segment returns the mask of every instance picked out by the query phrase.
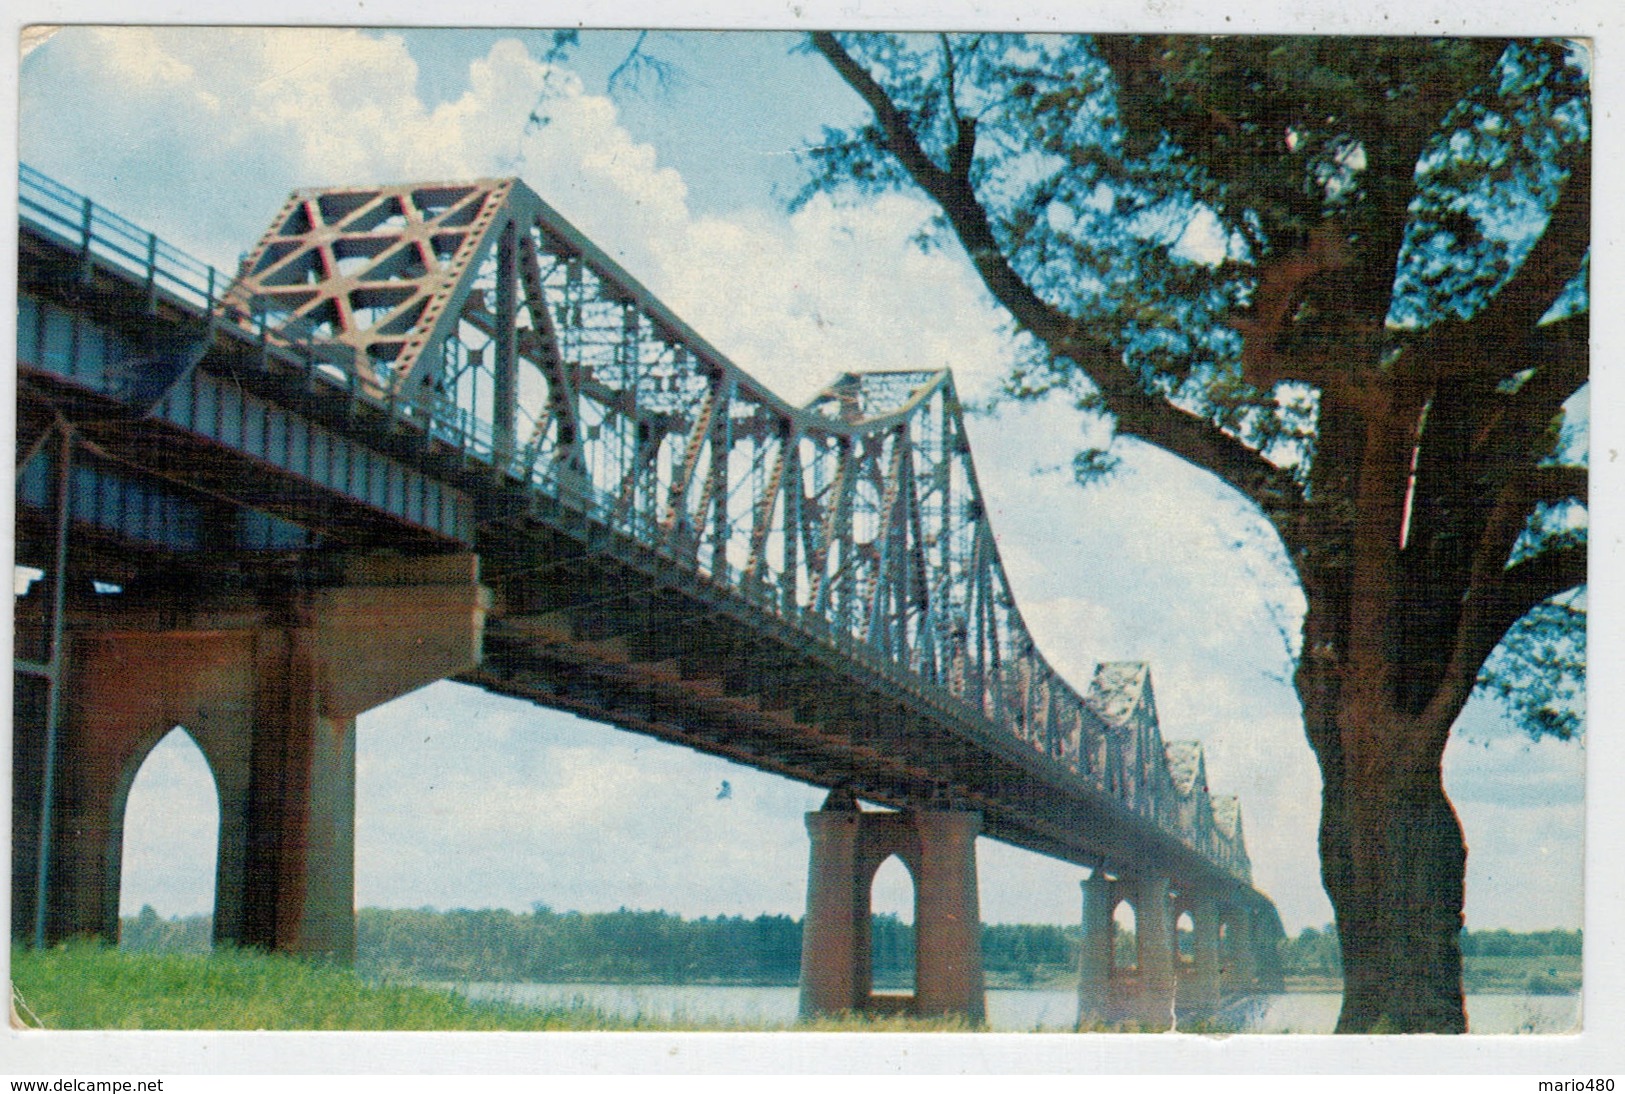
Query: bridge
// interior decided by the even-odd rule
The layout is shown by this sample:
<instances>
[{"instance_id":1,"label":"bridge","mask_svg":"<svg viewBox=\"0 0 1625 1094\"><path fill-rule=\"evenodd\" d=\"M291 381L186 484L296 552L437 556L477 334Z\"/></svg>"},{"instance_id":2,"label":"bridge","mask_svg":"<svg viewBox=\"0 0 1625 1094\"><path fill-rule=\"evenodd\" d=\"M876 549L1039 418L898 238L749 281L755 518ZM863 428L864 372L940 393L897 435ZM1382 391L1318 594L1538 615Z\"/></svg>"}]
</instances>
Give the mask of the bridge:
<instances>
[{"instance_id":1,"label":"bridge","mask_svg":"<svg viewBox=\"0 0 1625 1094\"><path fill-rule=\"evenodd\" d=\"M881 862L897 854L916 885L916 1012L984 1013L974 839L984 835L1083 866L1081 1018L1199 1012L1279 980L1274 905L1253 887L1237 801L1209 794L1200 744L1163 741L1147 666L1104 663L1081 692L1062 680L1034 644L1002 570L949 372L846 373L805 406L790 406L729 361L517 179L296 192L234 275L225 276L26 166L21 170L16 562L41 574L16 601L13 935L42 943L80 933L116 938L124 798L145 755L172 726L185 726L211 765L221 802L215 939L344 961L354 957L354 720L363 710L447 677L830 789L824 808L807 816L811 860L801 982L806 1014L899 1005L871 992L868 889ZM1136 956L1117 960L1113 912L1123 902L1135 909Z\"/></svg>"}]
</instances>

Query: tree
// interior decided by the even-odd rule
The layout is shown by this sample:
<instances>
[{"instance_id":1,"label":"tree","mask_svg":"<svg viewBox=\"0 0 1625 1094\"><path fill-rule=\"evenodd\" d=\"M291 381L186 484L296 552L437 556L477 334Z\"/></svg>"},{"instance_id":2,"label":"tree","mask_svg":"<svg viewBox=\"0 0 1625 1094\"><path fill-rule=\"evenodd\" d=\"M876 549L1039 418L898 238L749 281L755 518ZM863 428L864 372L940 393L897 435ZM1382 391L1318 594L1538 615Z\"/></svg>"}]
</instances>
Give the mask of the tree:
<instances>
[{"instance_id":1,"label":"tree","mask_svg":"<svg viewBox=\"0 0 1625 1094\"><path fill-rule=\"evenodd\" d=\"M1125 435L1162 448L1228 483L1275 527L1308 602L1294 682L1324 782L1320 839L1323 880L1334 907L1346 981L1339 1031L1464 1031L1460 945L1466 848L1439 771L1451 727L1476 686L1503 696L1532 733L1576 733L1583 657L1586 467L1566 458L1562 408L1588 381L1589 105L1585 56L1567 43L1487 40L814 35L809 42L871 109L868 125L830 133L808 157L815 189L912 187L924 192L994 298L1007 310L1027 349L1009 384L1018 396L1062 388ZM1110 457L1081 453L1079 473L1095 473Z\"/></svg>"}]
</instances>

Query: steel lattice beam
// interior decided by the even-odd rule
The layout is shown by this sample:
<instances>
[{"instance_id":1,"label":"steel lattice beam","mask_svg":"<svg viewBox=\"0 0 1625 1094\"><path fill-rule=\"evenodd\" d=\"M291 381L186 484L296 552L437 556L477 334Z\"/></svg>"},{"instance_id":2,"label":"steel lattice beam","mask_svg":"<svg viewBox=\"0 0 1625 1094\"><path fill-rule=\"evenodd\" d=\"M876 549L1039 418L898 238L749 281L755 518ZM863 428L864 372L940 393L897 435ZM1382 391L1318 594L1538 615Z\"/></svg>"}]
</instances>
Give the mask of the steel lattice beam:
<instances>
[{"instance_id":1,"label":"steel lattice beam","mask_svg":"<svg viewBox=\"0 0 1625 1094\"><path fill-rule=\"evenodd\" d=\"M291 197L227 298L240 323L266 322L271 337L293 342L315 333L347 348L348 386L395 407L402 418L492 464L496 472L657 556L679 573L721 588L801 629L913 675L1055 770L1102 792L1238 878L1250 872L1235 806L1208 802L1205 766L1163 743L1145 666L1102 666L1085 693L1066 684L1038 651L1011 594L986 515L951 377L945 370L846 374L802 408L784 403L735 366L516 179L303 192Z\"/></svg>"}]
</instances>

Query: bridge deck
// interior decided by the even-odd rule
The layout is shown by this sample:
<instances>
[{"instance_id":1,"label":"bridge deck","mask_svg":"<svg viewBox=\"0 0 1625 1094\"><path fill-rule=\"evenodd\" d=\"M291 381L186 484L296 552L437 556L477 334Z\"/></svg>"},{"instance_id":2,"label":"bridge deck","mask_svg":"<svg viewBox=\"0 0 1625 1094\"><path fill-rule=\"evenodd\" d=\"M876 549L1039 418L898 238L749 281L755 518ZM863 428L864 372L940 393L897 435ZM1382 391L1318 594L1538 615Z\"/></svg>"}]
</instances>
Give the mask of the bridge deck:
<instances>
[{"instance_id":1,"label":"bridge deck","mask_svg":"<svg viewBox=\"0 0 1625 1094\"><path fill-rule=\"evenodd\" d=\"M1163 873L1188 886L1250 891L1238 823L1210 805L1199 758L1178 780L1169 772L1150 696L1078 695L1055 677L1027 637L991 545L950 383L926 374L836 385L817 409L791 409L757 388L533 197L486 217L453 293L463 326L434 351L468 371L511 369L491 385L371 364L288 320L274 329L241 286L177 290L155 275L157 247L108 256L50 217L24 215L19 279L31 332L19 347L19 562L40 564L48 553L31 442L59 418L72 422L91 454L89 479L105 511L76 510L78 546L96 572L140 590L187 573L251 585L326 548L381 546L428 553L473 545L494 595L481 665L463 680L819 785L844 784L885 805L976 808L990 836L1074 862ZM588 368L590 322L577 342L549 325L609 300L628 340L611 349L638 379L618 383L607 367ZM193 535L153 531L153 512L191 506ZM605 435L619 438L620 464L603 469ZM489 420L504 398L512 421ZM346 199L351 214L378 196ZM536 251L515 256L516 233ZM682 400L653 398L687 384Z\"/></svg>"}]
</instances>

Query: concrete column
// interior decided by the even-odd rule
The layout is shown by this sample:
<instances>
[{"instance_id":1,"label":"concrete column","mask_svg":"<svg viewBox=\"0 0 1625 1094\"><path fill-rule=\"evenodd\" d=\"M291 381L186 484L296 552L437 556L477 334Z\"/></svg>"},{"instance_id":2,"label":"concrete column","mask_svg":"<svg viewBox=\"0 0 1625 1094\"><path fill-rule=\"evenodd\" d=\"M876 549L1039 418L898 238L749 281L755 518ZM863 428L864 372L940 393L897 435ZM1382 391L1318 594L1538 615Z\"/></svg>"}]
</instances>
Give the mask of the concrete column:
<instances>
[{"instance_id":1,"label":"concrete column","mask_svg":"<svg viewBox=\"0 0 1625 1094\"><path fill-rule=\"evenodd\" d=\"M1266 901L1253 906L1250 922L1254 968L1255 989L1260 992L1281 992L1285 990L1284 973L1280 948L1286 937L1276 909Z\"/></svg>"},{"instance_id":2,"label":"concrete column","mask_svg":"<svg viewBox=\"0 0 1625 1094\"><path fill-rule=\"evenodd\" d=\"M1217 1008L1221 1000L1220 924L1217 905L1210 897L1198 896L1191 910L1194 950L1190 975L1183 983L1179 1003L1198 1013L1209 1012Z\"/></svg>"},{"instance_id":3,"label":"concrete column","mask_svg":"<svg viewBox=\"0 0 1625 1094\"><path fill-rule=\"evenodd\" d=\"M216 945L244 945L246 908L244 902L249 883L249 850L252 831L251 812L253 728L246 702L241 712L232 712L234 724L229 730L216 719L202 731L191 731L212 768L219 800L220 818L213 925L213 938Z\"/></svg>"},{"instance_id":4,"label":"concrete column","mask_svg":"<svg viewBox=\"0 0 1625 1094\"><path fill-rule=\"evenodd\" d=\"M1138 895L1135 905L1139 984L1138 1017L1149 1025L1159 1028L1172 1025L1177 979L1175 943L1168 878L1153 877L1140 880L1136 887Z\"/></svg>"},{"instance_id":5,"label":"concrete column","mask_svg":"<svg viewBox=\"0 0 1625 1094\"><path fill-rule=\"evenodd\" d=\"M982 818L976 812L940 812L916 813L920 860L916 884L915 960L916 964L915 1012L922 1014L963 1014L978 1024L985 1020L985 992L980 940L981 930L975 856L975 842Z\"/></svg>"},{"instance_id":6,"label":"concrete column","mask_svg":"<svg viewBox=\"0 0 1625 1094\"><path fill-rule=\"evenodd\" d=\"M309 631L285 632L283 648L266 651L256 703L254 780L250 794L250 833L243 892L242 944L348 963L354 958L354 718L326 712L329 699L318 679L334 667L322 665Z\"/></svg>"},{"instance_id":7,"label":"concrete column","mask_svg":"<svg viewBox=\"0 0 1625 1094\"><path fill-rule=\"evenodd\" d=\"M1257 970L1253 927L1251 910L1246 905L1233 905L1226 918L1229 926L1227 944L1228 974L1225 978L1224 991L1228 994L1243 994L1254 990L1257 977Z\"/></svg>"},{"instance_id":8,"label":"concrete column","mask_svg":"<svg viewBox=\"0 0 1625 1094\"><path fill-rule=\"evenodd\" d=\"M1113 960L1114 924L1112 920L1111 885L1102 870L1097 868L1090 877L1082 881L1082 922L1079 968L1079 1027L1106 1022L1109 1017L1109 985Z\"/></svg>"},{"instance_id":9,"label":"concrete column","mask_svg":"<svg viewBox=\"0 0 1625 1094\"><path fill-rule=\"evenodd\" d=\"M37 878L42 797L44 791L45 741L49 693L47 681L42 677L14 672L12 720L12 772L11 936L15 940L33 939L38 888ZM14 635L21 631L21 619L15 619ZM21 647L25 639L18 634L17 644ZM18 601L18 617L22 611L22 603Z\"/></svg>"},{"instance_id":10,"label":"concrete column","mask_svg":"<svg viewBox=\"0 0 1625 1094\"><path fill-rule=\"evenodd\" d=\"M860 883L857 854L861 817L854 804L849 808L831 808L839 803L833 793L823 810L805 815L811 843L807 911L803 924L800 1011L803 1016L859 1010L866 1004L870 988L868 972L868 894Z\"/></svg>"}]
</instances>

